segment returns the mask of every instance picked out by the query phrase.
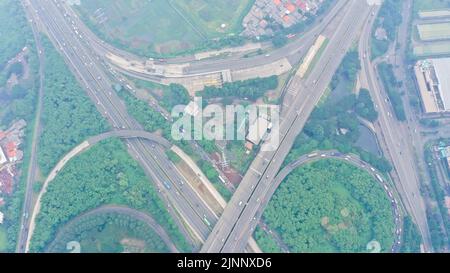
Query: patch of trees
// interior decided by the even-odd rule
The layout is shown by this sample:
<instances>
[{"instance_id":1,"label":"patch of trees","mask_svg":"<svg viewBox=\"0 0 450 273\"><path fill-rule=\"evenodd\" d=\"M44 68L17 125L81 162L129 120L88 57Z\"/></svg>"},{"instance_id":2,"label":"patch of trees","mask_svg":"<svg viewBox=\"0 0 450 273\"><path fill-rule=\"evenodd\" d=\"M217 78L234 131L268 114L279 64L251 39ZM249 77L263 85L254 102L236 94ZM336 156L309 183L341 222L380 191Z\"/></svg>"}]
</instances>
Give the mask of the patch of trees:
<instances>
[{"instance_id":1,"label":"patch of trees","mask_svg":"<svg viewBox=\"0 0 450 273\"><path fill-rule=\"evenodd\" d=\"M402 245L400 251L400 252L405 253L420 253L420 251L421 237L416 225L415 225L410 216L408 216L404 218L403 226Z\"/></svg>"},{"instance_id":2,"label":"patch of trees","mask_svg":"<svg viewBox=\"0 0 450 273\"><path fill-rule=\"evenodd\" d=\"M390 164L385 158L374 155L354 146L360 135L358 115L370 121L375 121L378 116L368 90L362 89L357 97L352 93L357 73L360 68L360 64L358 55L356 51L352 49L346 56L334 76L330 87L332 92L338 92L337 88L343 88L339 92L345 93L339 100L331 96L321 105L316 107L305 126L303 132L298 136L290 153L287 159L288 162L296 159L301 155L305 154L318 149L323 150L336 149L344 153L355 153L361 156L362 159L383 172L389 172L392 168Z\"/></svg>"},{"instance_id":3,"label":"patch of trees","mask_svg":"<svg viewBox=\"0 0 450 273\"><path fill-rule=\"evenodd\" d=\"M396 37L397 33L397 28L402 22L402 16L401 12L403 4L401 0L385 0L380 9L378 17L374 26L373 32L373 36L375 35L375 31L379 28L382 28L386 30L387 40L378 40L373 37L372 40L372 48L373 58L375 58L384 55L388 51L390 43L394 41Z\"/></svg>"},{"instance_id":4,"label":"patch of trees","mask_svg":"<svg viewBox=\"0 0 450 273\"><path fill-rule=\"evenodd\" d=\"M278 80L277 76L272 76L265 78L259 78L251 79L243 81L238 81L230 83L226 83L221 87L215 87L211 86L207 87L199 93L206 99L217 98L224 98L229 97L245 99L246 98L254 101L263 96L267 91L272 90L277 88L278 84Z\"/></svg>"},{"instance_id":5,"label":"patch of trees","mask_svg":"<svg viewBox=\"0 0 450 273\"><path fill-rule=\"evenodd\" d=\"M379 12L379 18L377 18L377 24L385 29L387 33L388 38L390 41L394 41L396 37L397 31L398 26L402 23L402 16L401 11L402 9L403 1L399 0L385 0L382 5Z\"/></svg>"},{"instance_id":6,"label":"patch of trees","mask_svg":"<svg viewBox=\"0 0 450 273\"><path fill-rule=\"evenodd\" d=\"M406 116L405 112L402 98L401 94L399 90L402 85L402 83L397 80L394 74L392 65L384 62L378 65L378 70L383 83L385 89L388 95L396 116L399 121L406 121Z\"/></svg>"},{"instance_id":7,"label":"patch of trees","mask_svg":"<svg viewBox=\"0 0 450 273\"><path fill-rule=\"evenodd\" d=\"M332 79L331 85L331 89L335 89L339 83L345 83L346 85L345 89L350 91L353 89L357 76L357 74L361 67L359 56L357 50L350 50L345 56L340 66L335 74Z\"/></svg>"},{"instance_id":8,"label":"patch of trees","mask_svg":"<svg viewBox=\"0 0 450 273\"><path fill-rule=\"evenodd\" d=\"M437 252L441 252L442 251L449 246L448 243L447 237L441 225L439 211L434 209L427 209L427 220L430 233L431 241L433 247Z\"/></svg>"},{"instance_id":9,"label":"patch of trees","mask_svg":"<svg viewBox=\"0 0 450 273\"><path fill-rule=\"evenodd\" d=\"M225 200L228 201L232 198L232 194L225 186L221 181L219 177L219 174L212 164L207 161L203 160L198 160L197 163L199 167L208 179Z\"/></svg>"},{"instance_id":10,"label":"patch of trees","mask_svg":"<svg viewBox=\"0 0 450 273\"><path fill-rule=\"evenodd\" d=\"M37 72L39 65L31 30L27 23L25 15L19 1L7 0L0 2L0 22L1 26L0 31L0 88L1 92L0 97L0 127L9 127L12 121L19 119L23 119L27 121L28 125L25 130L25 137L21 148L24 152L24 163L19 166L21 170L27 170L32 138L38 89ZM14 252L16 247L17 237L20 227L20 222L26 177L26 171L23 171L17 182L14 192L11 196L5 197L5 206L2 210L5 214L3 226L6 231L7 239L7 252ZM29 51L27 60L30 70L30 77L26 80L21 80L19 87L15 87L9 95L2 90L7 80L7 71L5 68L8 61L19 53L24 47L28 47Z\"/></svg>"},{"instance_id":11,"label":"patch of trees","mask_svg":"<svg viewBox=\"0 0 450 273\"><path fill-rule=\"evenodd\" d=\"M139 123L143 125L145 130L151 132L161 129L168 134L169 137L171 128L170 123L165 120L162 115L149 106L149 104L144 101L138 99L131 94L123 88L118 91L118 95L124 100L128 113L134 117Z\"/></svg>"},{"instance_id":12,"label":"patch of trees","mask_svg":"<svg viewBox=\"0 0 450 273\"><path fill-rule=\"evenodd\" d=\"M425 149L425 158L427 165L428 173L430 178L431 192L430 190L431 197L435 200L437 204L437 208L427 210L427 215L433 247L438 251L450 247L450 239L447 234L450 234L450 217L447 209L445 205L445 198L446 194L439 181L435 164L436 164L433 159L432 153L429 149Z\"/></svg>"},{"instance_id":13,"label":"patch of trees","mask_svg":"<svg viewBox=\"0 0 450 273\"><path fill-rule=\"evenodd\" d=\"M38 160L41 170L44 175L48 174L62 156L87 138L101 133L109 129L106 121L97 110L94 105L66 65L62 58L46 38L43 42L46 49L46 60L45 81L44 85L45 91L43 100L42 123L43 130L40 139L40 144L38 152Z\"/></svg>"},{"instance_id":14,"label":"patch of trees","mask_svg":"<svg viewBox=\"0 0 450 273\"><path fill-rule=\"evenodd\" d=\"M27 20L20 4L13 0L5 0L0 2L0 26L1 24L0 33L1 40L0 47L0 71L5 68L7 61L11 59L19 53L25 46L29 44L32 39L32 35L31 30L27 24Z\"/></svg>"},{"instance_id":15,"label":"patch of trees","mask_svg":"<svg viewBox=\"0 0 450 273\"><path fill-rule=\"evenodd\" d=\"M162 99L162 103L166 109L171 110L174 106L179 105L185 105L189 104L190 100L190 97L188 91L182 85L176 84L170 84L168 89L164 91Z\"/></svg>"},{"instance_id":16,"label":"patch of trees","mask_svg":"<svg viewBox=\"0 0 450 273\"><path fill-rule=\"evenodd\" d=\"M372 122L376 121L378 118L378 113L375 109L374 104L370 95L369 90L365 89L361 89L359 93L357 102L355 106L355 112L360 116Z\"/></svg>"},{"instance_id":17,"label":"patch of trees","mask_svg":"<svg viewBox=\"0 0 450 273\"><path fill-rule=\"evenodd\" d=\"M366 244L374 239L381 243L382 251L389 252L394 242L394 221L390 201L380 185L366 172L346 163L336 160L321 160L301 167L295 170L279 187L263 215L265 222L280 235L283 241L289 248L291 252L367 252Z\"/></svg>"},{"instance_id":18,"label":"patch of trees","mask_svg":"<svg viewBox=\"0 0 450 273\"><path fill-rule=\"evenodd\" d=\"M122 205L150 213L157 222L163 226L176 244L182 249L187 250L187 244L170 216L152 184L148 180L139 164L129 156L123 143L116 139L111 139L98 144L69 162L48 187L47 191L42 200L40 213L37 218L36 227L31 246L32 251L42 251L54 237L58 229L74 217L82 213L100 206L108 204Z\"/></svg>"},{"instance_id":19,"label":"patch of trees","mask_svg":"<svg viewBox=\"0 0 450 273\"><path fill-rule=\"evenodd\" d=\"M130 238L144 243L139 250L145 252L151 252L166 253L170 251L165 244L157 234L144 222L127 215L118 213L109 212L107 213L101 213L93 215L83 216L65 226L60 230L56 239L49 246L45 252L62 253L67 252L67 243L73 241L80 242L81 253L120 253L126 250L120 240Z\"/></svg>"},{"instance_id":20,"label":"patch of trees","mask_svg":"<svg viewBox=\"0 0 450 273\"><path fill-rule=\"evenodd\" d=\"M283 251L282 250L272 236L268 234L263 230L261 228L257 227L254 234L254 237L257 242L259 247L264 250L265 253L280 253Z\"/></svg>"}]
</instances>

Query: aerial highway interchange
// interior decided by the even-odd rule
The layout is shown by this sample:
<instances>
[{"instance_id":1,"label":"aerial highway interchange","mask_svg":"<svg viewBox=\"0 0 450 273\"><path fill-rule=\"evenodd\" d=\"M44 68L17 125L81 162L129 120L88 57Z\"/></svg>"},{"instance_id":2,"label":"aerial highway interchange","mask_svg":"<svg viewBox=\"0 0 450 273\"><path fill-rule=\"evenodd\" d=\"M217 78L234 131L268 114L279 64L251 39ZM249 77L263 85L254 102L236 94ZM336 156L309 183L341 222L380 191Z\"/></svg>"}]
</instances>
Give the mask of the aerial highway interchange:
<instances>
[{"instance_id":1,"label":"aerial highway interchange","mask_svg":"<svg viewBox=\"0 0 450 273\"><path fill-rule=\"evenodd\" d=\"M140 79L157 82L173 76L159 72L170 66L182 66L181 77L200 76L227 70L233 71L256 68L286 59L295 70L320 35L330 40L320 57L305 77L295 73L284 88L281 103L280 127L270 133L280 135L280 142L273 151L259 151L223 212L217 213L187 181L165 154L167 147L158 142L135 136L122 138L130 153L139 163L149 178L156 186L178 226L190 240L196 251L213 253L260 252L252 236L265 208L278 187L291 170L312 158L306 156L283 169L283 164L297 137L302 131L311 114L326 90L346 53L359 42L362 70L362 85L368 88L380 115L378 121L374 123L376 135L384 152L393 163L393 170L390 174L394 187L386 193L398 192L401 202L417 224L422 237L425 251L432 251L424 201L420 193L420 180L408 128L392 116L392 107L387 100L370 57L370 44L371 30L380 6L371 1L351 0L338 0L332 9L306 33L280 48L273 49L269 54L256 56L244 59L238 54L219 59L195 60L192 56L169 59L163 61L151 60L151 65L163 68L162 70L151 70L141 73L113 62L109 56L113 54L130 62L145 63L149 60L116 48L99 39L82 21L65 1L51 0L21 0L34 27L45 33L62 56L83 88L95 104L98 111L106 118L115 132L142 132L144 127L128 114L124 103L116 93L113 86L119 79L115 78L116 72ZM32 232L30 215L33 211L30 199L32 187L27 185L24 213L17 248L17 252L28 252ZM380 180L379 174L358 159L344 157L333 151L316 154L314 158L342 158L373 173L374 178ZM396 229L396 241L391 252L399 251L401 224L398 201L393 197Z\"/></svg>"}]
</instances>

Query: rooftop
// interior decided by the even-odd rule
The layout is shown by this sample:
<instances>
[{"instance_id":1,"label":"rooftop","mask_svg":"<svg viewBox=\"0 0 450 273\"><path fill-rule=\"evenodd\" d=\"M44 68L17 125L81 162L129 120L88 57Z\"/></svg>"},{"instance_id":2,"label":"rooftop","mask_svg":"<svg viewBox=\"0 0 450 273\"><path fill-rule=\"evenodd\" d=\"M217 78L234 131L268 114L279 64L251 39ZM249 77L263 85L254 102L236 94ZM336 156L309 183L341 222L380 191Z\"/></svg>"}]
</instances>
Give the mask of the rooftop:
<instances>
[{"instance_id":1,"label":"rooftop","mask_svg":"<svg viewBox=\"0 0 450 273\"><path fill-rule=\"evenodd\" d=\"M437 78L439 83L439 88L442 101L444 105L444 109L447 111L450 111L450 72L449 74L450 68L450 58L442 58L440 59L434 59L432 60Z\"/></svg>"}]
</instances>

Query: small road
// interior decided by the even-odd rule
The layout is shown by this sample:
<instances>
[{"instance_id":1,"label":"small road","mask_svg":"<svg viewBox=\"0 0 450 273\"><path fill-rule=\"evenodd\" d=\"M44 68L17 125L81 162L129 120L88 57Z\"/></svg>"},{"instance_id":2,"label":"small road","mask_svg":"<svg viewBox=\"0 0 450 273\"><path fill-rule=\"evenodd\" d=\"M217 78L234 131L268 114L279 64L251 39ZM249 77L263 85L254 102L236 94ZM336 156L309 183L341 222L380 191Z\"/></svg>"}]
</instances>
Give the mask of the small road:
<instances>
[{"instance_id":1,"label":"small road","mask_svg":"<svg viewBox=\"0 0 450 273\"><path fill-rule=\"evenodd\" d=\"M145 223L154 230L156 234L160 237L172 253L179 253L179 251L166 232L163 227L158 224L149 214L130 208L122 206L114 205L105 205L82 214L78 216L66 223L64 227L59 230L53 241L50 245L48 249L51 249L54 242L57 242L64 233L72 224L85 217L98 215L108 213L115 213L129 216L141 221Z\"/></svg>"},{"instance_id":2,"label":"small road","mask_svg":"<svg viewBox=\"0 0 450 273\"><path fill-rule=\"evenodd\" d=\"M31 146L31 150L29 162L29 166L27 172L27 177L25 187L25 193L21 219L19 235L17 239L16 252L20 253L24 251L24 243L28 235L28 231L29 219L28 217L33 205L33 184L35 180L38 166L37 161L37 153L39 138L40 137L42 108L44 92L45 72L45 60L44 49L42 45L40 34L36 24L30 24L34 38L39 62L39 86L37 102L35 113L35 118ZM28 19L32 18L28 12L26 14Z\"/></svg>"},{"instance_id":3,"label":"small road","mask_svg":"<svg viewBox=\"0 0 450 273\"><path fill-rule=\"evenodd\" d=\"M270 142L263 144L267 146L274 144L270 149L260 151L251 165L215 227L200 251L213 253L220 252L228 253L239 252L243 251L242 242L247 241L251 234L252 220L261 206L260 201L269 195L268 191L273 183L273 178L277 175L297 136L302 130L315 106L319 101L331 81L334 74L345 55L363 28L364 24L370 17L370 13L373 8L364 1L349 1L345 9L341 10L341 20L329 24L329 32L326 37L329 38L329 43L320 58L312 69L307 78L303 78L297 73L287 88L282 107L279 126L271 131L269 138L279 136L278 145Z\"/></svg>"}]
</instances>

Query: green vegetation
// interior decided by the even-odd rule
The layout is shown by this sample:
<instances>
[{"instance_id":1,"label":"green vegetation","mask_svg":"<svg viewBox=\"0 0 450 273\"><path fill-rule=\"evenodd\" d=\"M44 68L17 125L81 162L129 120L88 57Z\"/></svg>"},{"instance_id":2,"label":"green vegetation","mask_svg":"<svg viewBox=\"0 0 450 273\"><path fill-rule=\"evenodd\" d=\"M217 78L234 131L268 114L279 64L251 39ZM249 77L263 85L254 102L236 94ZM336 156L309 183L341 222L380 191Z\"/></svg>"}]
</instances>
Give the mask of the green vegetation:
<instances>
[{"instance_id":1,"label":"green vegetation","mask_svg":"<svg viewBox=\"0 0 450 273\"><path fill-rule=\"evenodd\" d=\"M82 253L107 253L134 252L155 252L166 253L170 251L165 244L157 234L145 222L135 219L128 215L108 212L106 213L84 216L71 222L60 231L61 235L48 247L47 252L63 253L68 251L66 247L68 242L75 241L80 242L81 250Z\"/></svg>"},{"instance_id":2,"label":"green vegetation","mask_svg":"<svg viewBox=\"0 0 450 273\"><path fill-rule=\"evenodd\" d=\"M402 95L398 90L403 84L397 80L394 74L392 65L383 62L378 65L378 69L379 73L384 85L384 87L388 95L396 116L399 121L406 121L406 116L402 99Z\"/></svg>"},{"instance_id":3,"label":"green vegetation","mask_svg":"<svg viewBox=\"0 0 450 273\"><path fill-rule=\"evenodd\" d=\"M333 79L331 85L331 93L326 100L315 109L309 119L302 133L298 136L290 153L287 158L286 162L290 162L297 159L301 155L306 154L315 150L323 150L336 149L344 153L354 153L359 155L362 159L383 172L389 172L391 169L389 162L385 159L372 154L354 145L360 136L360 122L358 119L358 115L369 120L376 120L377 115L367 90L361 90L358 97L352 93L357 73L359 69L359 58L355 51L348 53Z\"/></svg>"},{"instance_id":4,"label":"green vegetation","mask_svg":"<svg viewBox=\"0 0 450 273\"><path fill-rule=\"evenodd\" d=\"M212 165L212 164L206 161L202 160L197 162L197 163L199 167L208 179L225 200L228 201L232 198L232 194L229 189L225 187L225 186L221 181L219 177L219 173L217 171Z\"/></svg>"},{"instance_id":5,"label":"green vegetation","mask_svg":"<svg viewBox=\"0 0 450 273\"><path fill-rule=\"evenodd\" d=\"M408 216L404 218L403 230L402 241L402 245L400 251L400 252L405 253L420 253L420 251L421 237L416 225L415 225L410 216Z\"/></svg>"},{"instance_id":6,"label":"green vegetation","mask_svg":"<svg viewBox=\"0 0 450 273\"><path fill-rule=\"evenodd\" d=\"M0 130L10 126L13 121L20 119L24 119L27 123L25 134L21 148L24 152L23 164L17 166L22 173L18 178L13 194L5 197L5 206L2 210L5 215L4 222L0 231L0 251L12 252L15 251L18 233L20 228L20 220L24 195L25 183L27 178L26 171L28 168L35 121L35 114L39 84L38 79L38 69L39 65L33 37L31 29L28 25L25 15L19 1L6 0L0 2L0 22L2 26L0 30L0 35L1 39L0 46ZM25 64L28 68L28 73L27 77L19 77L18 85L10 89L5 86L9 76L13 73L17 73L22 74ZM13 64L8 67L8 61L15 57L18 53L23 53L25 62L21 64ZM27 50L21 51L26 48Z\"/></svg>"},{"instance_id":7,"label":"green vegetation","mask_svg":"<svg viewBox=\"0 0 450 273\"><path fill-rule=\"evenodd\" d=\"M33 44L32 40L33 38L31 30L27 24L27 20L20 4L13 0L5 0L0 2L0 25L2 26L0 30L0 36L2 40L0 44L0 72L5 68L7 61L16 56L25 46ZM0 86L2 86L4 82L0 81Z\"/></svg>"},{"instance_id":8,"label":"green vegetation","mask_svg":"<svg viewBox=\"0 0 450 273\"><path fill-rule=\"evenodd\" d=\"M150 132L154 132L160 129L162 129L169 137L171 128L170 127L170 123L165 120L162 115L153 109L145 102L136 98L126 90L122 87L118 92L118 94L124 101L126 105L128 113L134 117L139 123L143 125L145 130Z\"/></svg>"},{"instance_id":9,"label":"green vegetation","mask_svg":"<svg viewBox=\"0 0 450 273\"><path fill-rule=\"evenodd\" d=\"M144 126L145 130L152 132L161 128L163 134L167 139L171 140L171 123L166 121L161 115L161 114L152 109L148 104L143 101L136 98L132 95L122 88L118 93L125 101L128 111L138 122ZM177 145L194 160L220 194L228 201L231 197L231 193L220 180L218 173L210 163L203 160L195 153L189 143L182 141L174 143ZM169 152L168 155L170 160L176 163L178 159ZM201 141L199 144L207 145L212 149L211 143Z\"/></svg>"},{"instance_id":10,"label":"green vegetation","mask_svg":"<svg viewBox=\"0 0 450 273\"><path fill-rule=\"evenodd\" d=\"M243 141L228 141L226 149L227 149L227 157L230 162L231 166L236 170L242 175L246 173L255 156L256 156L255 151L253 151L248 154L247 155L247 150L245 147L245 142Z\"/></svg>"},{"instance_id":11,"label":"green vegetation","mask_svg":"<svg viewBox=\"0 0 450 273\"><path fill-rule=\"evenodd\" d=\"M359 55L356 49L352 49L351 51L347 53L342 62L340 66L335 74L332 79L331 86L332 89L336 89L340 83L345 84L344 89L350 92L353 90L357 76L358 71L361 69L360 58L359 60Z\"/></svg>"},{"instance_id":12,"label":"green vegetation","mask_svg":"<svg viewBox=\"0 0 450 273\"><path fill-rule=\"evenodd\" d=\"M38 153L39 163L41 170L44 175L48 174L61 157L90 136L99 134L107 130L108 126L106 122L98 112L94 105L81 87L64 62L62 58L52 46L48 40L44 40L46 51L45 92L43 104L42 121L43 131L40 140L40 145Z\"/></svg>"},{"instance_id":13,"label":"green vegetation","mask_svg":"<svg viewBox=\"0 0 450 273\"><path fill-rule=\"evenodd\" d=\"M288 176L278 189L263 215L265 222L280 235L282 239L292 252L367 252L366 245L373 240L380 242L383 252L389 252L394 242L394 222L390 202L382 188L369 174L353 166L338 160L321 160L303 166Z\"/></svg>"},{"instance_id":14,"label":"green vegetation","mask_svg":"<svg viewBox=\"0 0 450 273\"><path fill-rule=\"evenodd\" d=\"M437 205L433 208L429 208L427 211L427 216L433 248L437 251L449 248L450 246L450 241L447 234L450 234L450 217L447 209L445 205L445 192L440 183L437 174L437 170L433 158L431 148L427 147L425 151L425 159L427 163L428 171L430 179L430 184L431 188L430 193L430 197L436 201Z\"/></svg>"},{"instance_id":15,"label":"green vegetation","mask_svg":"<svg viewBox=\"0 0 450 273\"><path fill-rule=\"evenodd\" d=\"M238 81L230 83L225 83L222 88L217 87L209 86L199 93L200 95L206 99L217 98L239 98L243 99L246 98L250 100L256 100L263 96L267 91L277 88L278 84L278 80L277 76L272 76L265 78L259 78L251 79L243 81Z\"/></svg>"},{"instance_id":16,"label":"green vegetation","mask_svg":"<svg viewBox=\"0 0 450 273\"><path fill-rule=\"evenodd\" d=\"M112 204L121 205L148 212L163 226L180 249L187 250L187 246L185 240L178 230L153 186L147 179L144 172L137 163L129 156L123 143L116 139L102 142L69 162L49 186L47 193L43 196L41 211L37 218L36 227L31 246L32 251L41 251L54 236L57 230L75 216L105 204Z\"/></svg>"},{"instance_id":17,"label":"green vegetation","mask_svg":"<svg viewBox=\"0 0 450 273\"><path fill-rule=\"evenodd\" d=\"M358 98L355 110L358 115L372 122L376 121L378 118L378 114L376 110L375 109L374 104L372 100L368 89L361 89Z\"/></svg>"},{"instance_id":18,"label":"green vegetation","mask_svg":"<svg viewBox=\"0 0 450 273\"><path fill-rule=\"evenodd\" d=\"M19 119L24 119L28 122L32 122L36 103L37 85L37 81L38 61L31 29L27 24L27 20L19 2L10 0L5 0L0 3L0 23L2 26L0 29L0 37L2 37L0 44L0 127L7 126L14 120ZM29 49L29 53L25 55L25 60L30 69L29 78L25 79L20 79L18 85L15 85L11 90L7 90L6 83L9 78L12 74L22 75L24 68L22 63L15 63L8 66L8 61L20 53L25 48Z\"/></svg>"},{"instance_id":19,"label":"green vegetation","mask_svg":"<svg viewBox=\"0 0 450 273\"><path fill-rule=\"evenodd\" d=\"M248 0L243 1L233 0L208 1L204 0L176 1L156 0L148 1L126 0L102 0L92 1L82 0L81 5L76 7L82 19L98 36L119 48L131 51L137 54L147 56L171 56L198 51L198 50L215 49L222 47L240 45L246 40L237 34L240 33L243 16L247 13L254 1ZM226 22L225 28L221 27Z\"/></svg>"},{"instance_id":20,"label":"green vegetation","mask_svg":"<svg viewBox=\"0 0 450 273\"><path fill-rule=\"evenodd\" d=\"M385 54L388 50L389 46L395 39L397 35L397 27L401 24L402 20L401 10L403 3L401 0L385 0L382 5L376 23L374 24L373 35L375 35L375 31L379 28L383 28L386 32L388 40L378 40L372 37L372 57L375 58L379 57Z\"/></svg>"},{"instance_id":21,"label":"green vegetation","mask_svg":"<svg viewBox=\"0 0 450 273\"><path fill-rule=\"evenodd\" d=\"M431 241L434 250L438 251L436 252L441 252L448 247L448 239L444 230L441 224L441 217L440 213L438 209L427 209L427 220L430 233Z\"/></svg>"},{"instance_id":22,"label":"green vegetation","mask_svg":"<svg viewBox=\"0 0 450 273\"><path fill-rule=\"evenodd\" d=\"M274 238L268 234L265 233L261 228L257 227L255 231L254 236L255 240L257 241L260 248L264 250L264 252L269 253L280 253L283 251L282 250L278 245Z\"/></svg>"},{"instance_id":23,"label":"green vegetation","mask_svg":"<svg viewBox=\"0 0 450 273\"><path fill-rule=\"evenodd\" d=\"M190 97L188 92L182 85L174 84L170 84L168 89L164 91L162 99L162 104L167 110L171 111L174 106L179 105L185 105L189 104L190 100Z\"/></svg>"},{"instance_id":24,"label":"green vegetation","mask_svg":"<svg viewBox=\"0 0 450 273\"><path fill-rule=\"evenodd\" d=\"M182 161L182 160L176 153L171 150L167 150L166 153L166 154L170 161L171 161L176 164Z\"/></svg>"},{"instance_id":25,"label":"green vegetation","mask_svg":"<svg viewBox=\"0 0 450 273\"><path fill-rule=\"evenodd\" d=\"M171 4L179 10L179 12L188 17L188 21L192 22L193 25L201 27L203 31L208 37L221 36L224 34L239 34L242 29L242 21L244 16L246 16L255 1L253 0L217 0L212 2L207 0L172 1ZM224 23L226 24L225 28L220 27Z\"/></svg>"},{"instance_id":26,"label":"green vegetation","mask_svg":"<svg viewBox=\"0 0 450 273\"><path fill-rule=\"evenodd\" d=\"M7 250L8 242L6 230L0 227L0 253L1 253Z\"/></svg>"}]
</instances>

